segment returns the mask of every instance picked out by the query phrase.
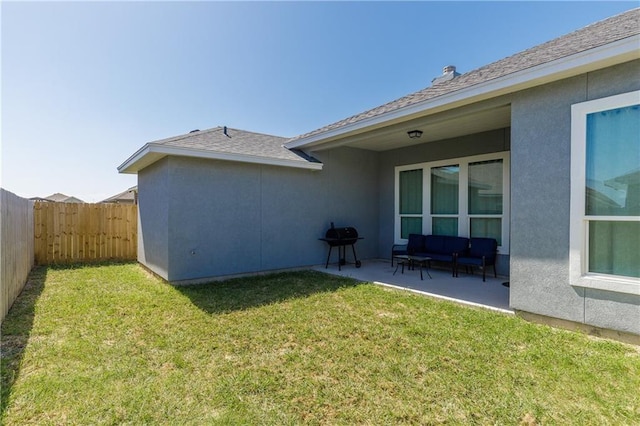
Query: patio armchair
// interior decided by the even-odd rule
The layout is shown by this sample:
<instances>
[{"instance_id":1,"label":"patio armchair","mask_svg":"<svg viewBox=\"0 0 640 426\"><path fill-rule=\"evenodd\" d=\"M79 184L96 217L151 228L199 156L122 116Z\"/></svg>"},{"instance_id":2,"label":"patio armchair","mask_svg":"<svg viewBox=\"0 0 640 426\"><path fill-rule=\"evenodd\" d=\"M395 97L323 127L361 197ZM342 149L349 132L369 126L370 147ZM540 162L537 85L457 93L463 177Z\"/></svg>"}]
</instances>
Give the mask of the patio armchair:
<instances>
[{"instance_id":1,"label":"patio armchair","mask_svg":"<svg viewBox=\"0 0 640 426\"><path fill-rule=\"evenodd\" d=\"M495 265L497 254L497 241L492 238L470 238L470 242L469 249L463 254L458 257L456 261L456 275L458 266L464 266L467 273L469 272L469 267L471 267L471 272L473 275L473 267L476 266L482 269L483 282L486 282L486 269L489 265L493 267L494 277L497 277Z\"/></svg>"},{"instance_id":2,"label":"patio armchair","mask_svg":"<svg viewBox=\"0 0 640 426\"><path fill-rule=\"evenodd\" d=\"M424 236L419 234L410 234L408 237L408 244L395 244L392 246L391 261L391 266L394 267L394 257L398 255L410 255L414 254L422 248L424 243Z\"/></svg>"}]
</instances>

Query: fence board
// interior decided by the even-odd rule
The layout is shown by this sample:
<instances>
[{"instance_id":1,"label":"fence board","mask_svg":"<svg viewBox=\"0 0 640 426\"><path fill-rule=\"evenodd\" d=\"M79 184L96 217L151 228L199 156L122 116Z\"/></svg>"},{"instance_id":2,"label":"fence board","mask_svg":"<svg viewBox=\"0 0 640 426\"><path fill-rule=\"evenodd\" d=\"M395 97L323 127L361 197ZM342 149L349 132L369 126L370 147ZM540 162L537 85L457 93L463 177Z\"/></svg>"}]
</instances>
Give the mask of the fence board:
<instances>
[{"instance_id":1,"label":"fence board","mask_svg":"<svg viewBox=\"0 0 640 426\"><path fill-rule=\"evenodd\" d=\"M0 304L1 314L0 321L3 320L9 309L24 287L29 273L33 265L34 259L34 212L32 202L0 188Z\"/></svg>"},{"instance_id":2,"label":"fence board","mask_svg":"<svg viewBox=\"0 0 640 426\"><path fill-rule=\"evenodd\" d=\"M110 204L68 203L36 202L34 207L35 255L36 264L68 263L116 259L135 260L137 256L137 206L129 204Z\"/></svg>"}]
</instances>

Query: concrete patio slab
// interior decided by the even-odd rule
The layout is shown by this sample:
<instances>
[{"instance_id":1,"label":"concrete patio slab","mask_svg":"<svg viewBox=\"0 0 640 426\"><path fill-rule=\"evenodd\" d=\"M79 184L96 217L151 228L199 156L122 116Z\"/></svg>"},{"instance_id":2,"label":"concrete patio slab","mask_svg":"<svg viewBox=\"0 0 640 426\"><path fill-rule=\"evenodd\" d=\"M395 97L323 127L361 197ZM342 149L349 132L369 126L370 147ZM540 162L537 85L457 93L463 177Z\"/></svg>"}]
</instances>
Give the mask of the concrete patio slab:
<instances>
[{"instance_id":1,"label":"concrete patio slab","mask_svg":"<svg viewBox=\"0 0 640 426\"><path fill-rule=\"evenodd\" d=\"M420 280L420 273L418 269L401 271L400 267L394 275L396 268L387 260L367 260L362 262L361 268L357 268L352 264L343 265L340 271L337 264L331 264L325 269L324 265L319 265L313 269L327 273L351 278L362 281L413 292L468 305L477 306L506 313L513 314L513 310L509 306L509 288L503 285L509 278L487 276L486 282L482 282L482 277L477 270L474 275L467 274L460 270L459 277L453 278L450 270L438 269L429 269L432 279L424 272L424 279Z\"/></svg>"}]
</instances>

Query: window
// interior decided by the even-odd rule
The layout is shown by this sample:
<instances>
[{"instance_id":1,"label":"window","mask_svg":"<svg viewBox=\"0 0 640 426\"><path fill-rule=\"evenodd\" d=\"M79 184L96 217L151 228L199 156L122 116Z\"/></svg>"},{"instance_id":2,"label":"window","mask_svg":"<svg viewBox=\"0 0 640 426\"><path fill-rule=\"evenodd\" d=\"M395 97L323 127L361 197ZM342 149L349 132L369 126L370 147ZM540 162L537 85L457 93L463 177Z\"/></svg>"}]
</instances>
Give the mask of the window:
<instances>
[{"instance_id":1,"label":"window","mask_svg":"<svg viewBox=\"0 0 640 426\"><path fill-rule=\"evenodd\" d=\"M402 238L407 238L410 233L421 233L422 228L423 188L423 176L422 169L417 169L400 172L399 179L399 207Z\"/></svg>"},{"instance_id":2,"label":"window","mask_svg":"<svg viewBox=\"0 0 640 426\"><path fill-rule=\"evenodd\" d=\"M457 236L458 232L459 200L459 165L446 166L431 168L431 215L432 229L431 234Z\"/></svg>"},{"instance_id":3,"label":"window","mask_svg":"<svg viewBox=\"0 0 640 426\"><path fill-rule=\"evenodd\" d=\"M469 163L468 194L468 201L470 221L470 237L484 237L495 238L501 246L503 203L503 159L498 159Z\"/></svg>"},{"instance_id":4,"label":"window","mask_svg":"<svg viewBox=\"0 0 640 426\"><path fill-rule=\"evenodd\" d=\"M573 105L572 110L572 124L571 251L570 255L571 271L571 283L578 286L636 294L640 294L640 91L624 94Z\"/></svg>"},{"instance_id":5,"label":"window","mask_svg":"<svg viewBox=\"0 0 640 426\"><path fill-rule=\"evenodd\" d=\"M397 167L396 172L396 243L404 243L410 233L415 233L472 237L489 237L497 239L501 253L508 254L509 229L508 205L509 187L509 152L498 153Z\"/></svg>"}]
</instances>

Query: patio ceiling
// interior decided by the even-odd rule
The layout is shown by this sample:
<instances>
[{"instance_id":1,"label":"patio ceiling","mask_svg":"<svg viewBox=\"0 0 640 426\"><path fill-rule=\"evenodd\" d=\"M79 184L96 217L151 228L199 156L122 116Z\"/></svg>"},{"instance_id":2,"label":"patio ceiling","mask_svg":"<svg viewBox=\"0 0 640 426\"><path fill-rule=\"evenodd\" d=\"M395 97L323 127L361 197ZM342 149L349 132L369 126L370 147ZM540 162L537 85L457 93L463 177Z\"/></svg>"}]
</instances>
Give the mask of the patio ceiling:
<instances>
[{"instance_id":1,"label":"patio ceiling","mask_svg":"<svg viewBox=\"0 0 640 426\"><path fill-rule=\"evenodd\" d=\"M492 130L510 127L511 119L511 106L505 104L477 109L463 108L459 110L410 119L405 121L360 130L313 146L312 151L334 148L338 146L345 146L376 151L384 151L472 134ZM420 138L410 139L406 133L411 130L419 130L423 132Z\"/></svg>"}]
</instances>

